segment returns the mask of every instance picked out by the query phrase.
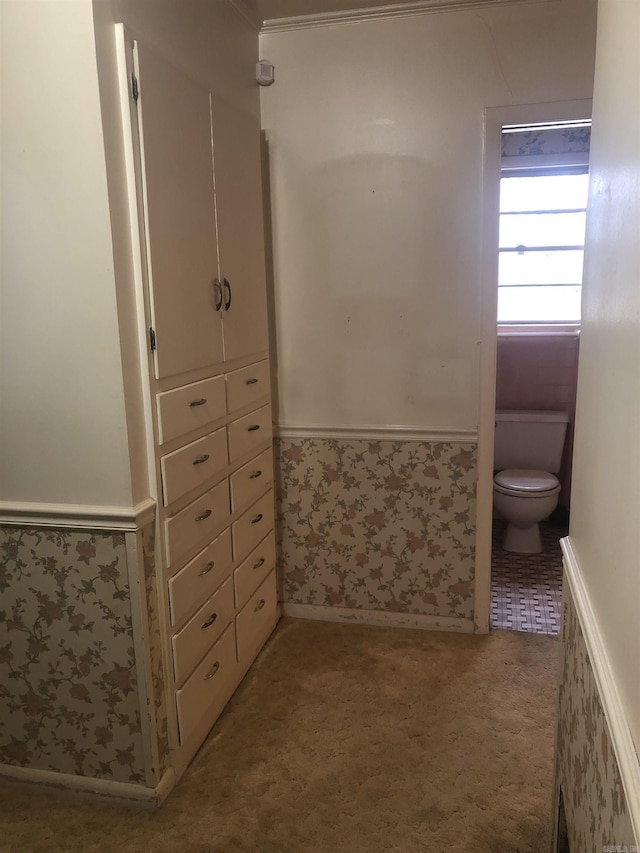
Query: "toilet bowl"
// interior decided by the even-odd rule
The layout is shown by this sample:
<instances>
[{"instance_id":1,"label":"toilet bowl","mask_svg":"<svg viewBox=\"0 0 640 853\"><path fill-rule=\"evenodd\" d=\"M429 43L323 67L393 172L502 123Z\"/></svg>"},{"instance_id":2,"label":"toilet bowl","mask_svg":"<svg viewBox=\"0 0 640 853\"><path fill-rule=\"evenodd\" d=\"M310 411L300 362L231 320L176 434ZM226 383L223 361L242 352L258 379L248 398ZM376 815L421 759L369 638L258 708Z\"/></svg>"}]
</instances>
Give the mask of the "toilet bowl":
<instances>
[{"instance_id":1,"label":"toilet bowl","mask_svg":"<svg viewBox=\"0 0 640 853\"><path fill-rule=\"evenodd\" d=\"M557 506L561 485L554 475L544 471L521 469L506 469L495 474L493 487L494 499L494 507L508 523L507 530L503 546L505 550L520 553L537 553L543 550L539 530L539 522L547 518Z\"/></svg>"}]
</instances>

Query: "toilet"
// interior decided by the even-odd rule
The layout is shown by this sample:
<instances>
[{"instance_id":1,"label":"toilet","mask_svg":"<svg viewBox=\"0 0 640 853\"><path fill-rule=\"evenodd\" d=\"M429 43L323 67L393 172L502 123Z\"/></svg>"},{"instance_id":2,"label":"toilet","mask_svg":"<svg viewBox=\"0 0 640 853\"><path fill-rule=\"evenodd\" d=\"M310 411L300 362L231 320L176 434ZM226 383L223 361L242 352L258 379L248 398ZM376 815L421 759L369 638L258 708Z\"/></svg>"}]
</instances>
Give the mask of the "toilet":
<instances>
[{"instance_id":1,"label":"toilet","mask_svg":"<svg viewBox=\"0 0 640 853\"><path fill-rule=\"evenodd\" d=\"M568 413L551 411L515 411L497 410L496 416L494 459L494 508L508 523L504 544L504 550L519 553L539 553L542 549L539 527L539 522L547 518L557 506L561 485L555 474L560 468L568 420Z\"/></svg>"}]
</instances>

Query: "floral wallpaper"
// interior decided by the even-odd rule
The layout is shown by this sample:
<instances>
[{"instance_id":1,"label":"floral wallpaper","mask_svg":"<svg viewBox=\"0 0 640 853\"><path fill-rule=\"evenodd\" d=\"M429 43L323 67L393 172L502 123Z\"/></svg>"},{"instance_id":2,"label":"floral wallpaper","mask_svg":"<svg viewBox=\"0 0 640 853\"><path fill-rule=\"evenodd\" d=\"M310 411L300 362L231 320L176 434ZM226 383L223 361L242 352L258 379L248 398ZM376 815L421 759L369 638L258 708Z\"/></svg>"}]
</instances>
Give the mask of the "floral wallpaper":
<instances>
[{"instance_id":1,"label":"floral wallpaper","mask_svg":"<svg viewBox=\"0 0 640 853\"><path fill-rule=\"evenodd\" d=\"M276 442L278 485L278 517L282 595L283 602L472 619L474 609L473 585L474 577L476 444L322 439L280 439Z\"/></svg>"},{"instance_id":2,"label":"floral wallpaper","mask_svg":"<svg viewBox=\"0 0 640 853\"><path fill-rule=\"evenodd\" d=\"M507 158L512 156L560 154L582 152L589 152L590 145L591 127L575 127L557 128L546 130L539 130L512 132L503 132L502 137L502 157Z\"/></svg>"},{"instance_id":3,"label":"floral wallpaper","mask_svg":"<svg viewBox=\"0 0 640 853\"><path fill-rule=\"evenodd\" d=\"M561 785L566 816L569 849L581 853L600 853L604 850L630 850L638 841L634 838L618 766L584 639L570 592L566 591L563 603L563 655L559 701L558 734L556 761L556 796Z\"/></svg>"},{"instance_id":4,"label":"floral wallpaper","mask_svg":"<svg viewBox=\"0 0 640 853\"><path fill-rule=\"evenodd\" d=\"M155 569L155 520L144 527L141 532L144 578L149 635L149 650L152 678L152 695L149 700L153 707L152 711L156 742L154 753L158 762L156 777L156 785L167 768L169 747L168 722L165 686L164 660L163 658L161 625L158 609L158 598Z\"/></svg>"},{"instance_id":5,"label":"floral wallpaper","mask_svg":"<svg viewBox=\"0 0 640 853\"><path fill-rule=\"evenodd\" d=\"M144 783L144 766L124 534L80 530L0 526L0 704L4 710L0 732L0 763L133 783Z\"/></svg>"}]
</instances>

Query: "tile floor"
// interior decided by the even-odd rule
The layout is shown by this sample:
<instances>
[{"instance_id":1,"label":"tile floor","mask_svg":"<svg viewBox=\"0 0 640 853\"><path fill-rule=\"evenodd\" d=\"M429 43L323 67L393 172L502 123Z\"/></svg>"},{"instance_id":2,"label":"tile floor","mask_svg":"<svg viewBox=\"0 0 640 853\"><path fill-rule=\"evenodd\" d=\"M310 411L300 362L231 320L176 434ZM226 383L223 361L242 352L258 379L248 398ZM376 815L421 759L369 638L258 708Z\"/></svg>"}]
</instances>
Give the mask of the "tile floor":
<instances>
[{"instance_id":1,"label":"tile floor","mask_svg":"<svg viewBox=\"0 0 640 853\"><path fill-rule=\"evenodd\" d=\"M495 628L547 634L558 634L560 629L562 574L562 561L559 539L566 535L566 531L547 522L540 525L543 547L543 553L533 555L517 554L505 551L501 547L505 529L505 522L495 519L493 530L491 600L491 627Z\"/></svg>"}]
</instances>

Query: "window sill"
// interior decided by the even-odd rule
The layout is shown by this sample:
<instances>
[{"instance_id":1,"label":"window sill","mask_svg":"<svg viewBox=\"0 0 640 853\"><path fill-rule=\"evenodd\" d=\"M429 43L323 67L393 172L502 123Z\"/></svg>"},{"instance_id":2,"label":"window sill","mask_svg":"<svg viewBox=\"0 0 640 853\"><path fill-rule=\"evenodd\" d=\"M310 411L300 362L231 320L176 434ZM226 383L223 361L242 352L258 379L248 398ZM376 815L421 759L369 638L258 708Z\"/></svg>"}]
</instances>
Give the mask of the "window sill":
<instances>
[{"instance_id":1,"label":"window sill","mask_svg":"<svg viewBox=\"0 0 640 853\"><path fill-rule=\"evenodd\" d=\"M498 337L507 337L540 336L551 337L555 336L560 337L578 337L580 332L580 326L577 324L553 325L535 324L498 324L497 329Z\"/></svg>"}]
</instances>

